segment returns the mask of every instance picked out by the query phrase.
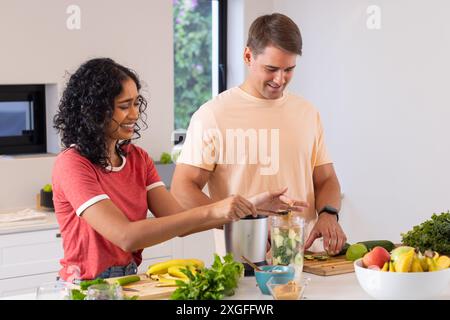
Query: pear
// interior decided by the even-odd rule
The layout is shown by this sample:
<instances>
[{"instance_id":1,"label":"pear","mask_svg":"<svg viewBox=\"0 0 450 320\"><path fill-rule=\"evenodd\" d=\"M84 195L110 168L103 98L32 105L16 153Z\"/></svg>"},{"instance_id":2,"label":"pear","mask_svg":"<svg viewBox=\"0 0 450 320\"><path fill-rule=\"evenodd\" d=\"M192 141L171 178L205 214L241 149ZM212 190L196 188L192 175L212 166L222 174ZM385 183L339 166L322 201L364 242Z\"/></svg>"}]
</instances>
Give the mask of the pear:
<instances>
[{"instance_id":1,"label":"pear","mask_svg":"<svg viewBox=\"0 0 450 320\"><path fill-rule=\"evenodd\" d=\"M405 253L411 250L414 250L414 248L409 246L401 246L396 248L391 251L391 259L394 263L398 258L398 257L404 253Z\"/></svg>"}]
</instances>

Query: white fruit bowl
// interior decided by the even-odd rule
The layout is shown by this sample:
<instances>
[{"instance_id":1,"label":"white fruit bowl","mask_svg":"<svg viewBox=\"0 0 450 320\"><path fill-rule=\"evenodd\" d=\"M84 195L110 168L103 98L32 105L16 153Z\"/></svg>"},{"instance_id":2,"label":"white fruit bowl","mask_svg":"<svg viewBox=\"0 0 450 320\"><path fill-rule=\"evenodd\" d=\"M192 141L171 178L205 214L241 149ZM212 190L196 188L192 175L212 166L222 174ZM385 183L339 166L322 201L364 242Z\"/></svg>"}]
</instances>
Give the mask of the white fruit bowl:
<instances>
[{"instance_id":1,"label":"white fruit bowl","mask_svg":"<svg viewBox=\"0 0 450 320\"><path fill-rule=\"evenodd\" d=\"M360 285L367 294L376 299L389 300L399 299L404 300L415 300L436 299L447 289L450 284L450 267L444 270L432 272L399 273L395 272L384 272L376 270L367 269L362 266L362 258L354 261L354 267L356 276Z\"/></svg>"}]
</instances>

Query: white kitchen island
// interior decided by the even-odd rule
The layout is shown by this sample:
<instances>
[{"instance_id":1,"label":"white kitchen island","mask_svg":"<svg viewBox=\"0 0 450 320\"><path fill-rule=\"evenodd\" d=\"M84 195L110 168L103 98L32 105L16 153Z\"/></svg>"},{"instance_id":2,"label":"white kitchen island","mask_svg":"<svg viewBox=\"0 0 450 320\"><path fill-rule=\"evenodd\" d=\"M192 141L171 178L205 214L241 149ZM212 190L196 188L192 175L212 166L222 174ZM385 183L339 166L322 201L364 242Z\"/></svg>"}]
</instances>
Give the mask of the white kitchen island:
<instances>
[{"instance_id":1,"label":"white kitchen island","mask_svg":"<svg viewBox=\"0 0 450 320\"><path fill-rule=\"evenodd\" d=\"M17 296L22 297L30 297L38 285L48 282L55 281L61 267L60 260L63 256L62 240L55 214L51 212L46 212L46 217L41 219L11 223L0 223L0 298L13 299ZM143 260L137 272L144 273L150 264L170 259L174 257L186 258L194 256L205 261L206 266L213 262L214 242L213 232L209 230L184 237L175 238L145 249L142 254ZM150 214L148 218L153 218Z\"/></svg>"},{"instance_id":2,"label":"white kitchen island","mask_svg":"<svg viewBox=\"0 0 450 320\"><path fill-rule=\"evenodd\" d=\"M312 278L308 286L305 290L304 298L308 300L371 300L372 298L364 292L362 288L359 285L355 273L351 273L340 275L329 276L325 277L304 273L305 277ZM226 298L226 300L272 300L271 295L263 295L258 288L254 277L245 277L240 282L239 287L234 296ZM3 300L35 300L35 294L24 294L0 298ZM450 285L439 299L444 300L450 300Z\"/></svg>"}]
</instances>

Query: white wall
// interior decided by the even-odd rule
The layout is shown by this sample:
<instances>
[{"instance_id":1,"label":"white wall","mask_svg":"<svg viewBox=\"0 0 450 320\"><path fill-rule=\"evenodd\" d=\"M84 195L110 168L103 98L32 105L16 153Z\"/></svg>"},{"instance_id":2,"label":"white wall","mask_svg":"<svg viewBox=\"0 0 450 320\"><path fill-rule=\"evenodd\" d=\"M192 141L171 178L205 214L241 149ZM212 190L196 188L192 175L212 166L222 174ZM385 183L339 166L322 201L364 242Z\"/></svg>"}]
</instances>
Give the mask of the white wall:
<instances>
[{"instance_id":1,"label":"white wall","mask_svg":"<svg viewBox=\"0 0 450 320\"><path fill-rule=\"evenodd\" d=\"M246 45L248 34L248 30L251 24L258 16L272 12L273 10L275 0L228 0L227 35L228 39L227 48L227 65L228 69L227 76L227 87L229 88L240 85L245 80L246 72L243 62L243 53Z\"/></svg>"},{"instance_id":2,"label":"white wall","mask_svg":"<svg viewBox=\"0 0 450 320\"><path fill-rule=\"evenodd\" d=\"M448 139L449 99L445 91L450 67L449 21L446 16L450 10L450 3L445 0L422 1L418 0L341 0L337 1L315 0L229 0L229 87L240 84L246 75L241 58L249 25L257 15L278 11L289 15L300 25L304 42L304 54L300 59L290 90L303 95L317 106L322 115L328 145L345 194L341 221L351 241L380 238L400 240L400 233L438 212L450 208L450 171L446 165L450 156ZM75 2L63 0L1 0L0 5L0 38L2 42L0 53L0 84L39 83L54 84L47 121L52 117L67 71L72 72L82 61L95 56L109 56L126 65L133 67L147 84L150 95L149 120L150 126L139 143L155 157L170 147L170 134L173 122L173 71L171 0L131 0L126 3L118 0L76 0L82 11L81 31L70 31L65 27L67 6ZM33 205L35 193L50 180L52 157L18 158L0 160L0 209ZM367 7L372 4L379 5L382 11L381 30L367 30Z\"/></svg>"},{"instance_id":3,"label":"white wall","mask_svg":"<svg viewBox=\"0 0 450 320\"><path fill-rule=\"evenodd\" d=\"M400 232L406 232L413 226L431 217L432 213L450 210L450 171L449 167L450 151L449 135L450 101L448 91L450 68L450 22L448 18L450 3L446 0L377 0L373 1L357 0L276 0L274 4L274 10L287 14L297 22L301 29L304 42L303 56L299 59L295 77L290 86L290 90L301 94L314 103L321 113L325 129L327 143L333 158L345 195L342 214L342 221L350 241L385 238L400 241ZM381 9L381 30L369 30L366 26L367 15L366 10L369 5L378 5Z\"/></svg>"},{"instance_id":4,"label":"white wall","mask_svg":"<svg viewBox=\"0 0 450 320\"><path fill-rule=\"evenodd\" d=\"M118 0L41 0L37 1L21 0L0 0L0 84L18 84L39 83L52 84L47 91L48 106L47 116L49 152L58 152L58 139L50 123L56 110L58 100L68 77L65 72L73 73L81 63L90 58L106 56L137 71L144 85L144 93L150 102L147 110L149 129L144 131L141 139L136 143L146 149L157 160L162 152L171 150L171 133L173 129L173 56L172 33L172 2L165 0L130 0L125 2ZM35 157L36 161L26 161L17 156L11 159L0 159L0 209L33 205L35 195L43 185L49 182L53 160L46 157ZM81 10L81 30L69 30L66 26L66 21L69 16L66 12L67 6L77 4Z\"/></svg>"}]
</instances>

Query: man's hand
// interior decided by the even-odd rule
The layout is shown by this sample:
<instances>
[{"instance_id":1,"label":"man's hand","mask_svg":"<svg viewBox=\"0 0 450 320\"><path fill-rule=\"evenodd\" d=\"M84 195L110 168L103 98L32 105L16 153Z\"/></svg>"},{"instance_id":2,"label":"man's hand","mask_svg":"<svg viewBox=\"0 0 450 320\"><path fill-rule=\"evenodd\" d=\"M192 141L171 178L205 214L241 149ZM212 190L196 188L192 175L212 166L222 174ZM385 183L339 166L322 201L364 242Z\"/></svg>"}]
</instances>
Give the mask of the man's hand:
<instances>
[{"instance_id":1,"label":"man's hand","mask_svg":"<svg viewBox=\"0 0 450 320\"><path fill-rule=\"evenodd\" d=\"M334 255L340 252L346 242L347 238L337 220L335 215L328 214L323 212L319 217L307 240L305 244L305 249L307 249L311 246L316 238L323 237L323 245L325 250L330 254Z\"/></svg>"},{"instance_id":2,"label":"man's hand","mask_svg":"<svg viewBox=\"0 0 450 320\"><path fill-rule=\"evenodd\" d=\"M285 194L288 188L286 187L282 189L274 192L264 192L256 195L248 199L255 207L267 210L276 211L281 210L285 210L289 208L290 210L295 211L301 212L310 205L306 201L296 200L292 199Z\"/></svg>"}]
</instances>

